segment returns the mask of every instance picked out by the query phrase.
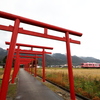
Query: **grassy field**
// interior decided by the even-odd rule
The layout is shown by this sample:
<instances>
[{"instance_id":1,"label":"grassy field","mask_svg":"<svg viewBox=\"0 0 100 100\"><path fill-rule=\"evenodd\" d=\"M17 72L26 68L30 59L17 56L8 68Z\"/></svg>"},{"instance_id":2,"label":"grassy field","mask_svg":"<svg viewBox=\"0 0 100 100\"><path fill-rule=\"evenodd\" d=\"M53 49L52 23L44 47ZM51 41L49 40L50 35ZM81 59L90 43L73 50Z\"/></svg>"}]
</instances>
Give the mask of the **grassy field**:
<instances>
[{"instance_id":1,"label":"grassy field","mask_svg":"<svg viewBox=\"0 0 100 100\"><path fill-rule=\"evenodd\" d=\"M7 96L7 100L13 100L14 99L16 94L17 84L10 84L9 85ZM2 80L1 79L3 78L3 74L4 70L3 68L0 68L0 88L1 86ZM12 76L13 71L12 69L10 77ZM17 83L17 79L16 82Z\"/></svg>"},{"instance_id":2,"label":"grassy field","mask_svg":"<svg viewBox=\"0 0 100 100\"><path fill-rule=\"evenodd\" d=\"M91 99L92 100L100 100L100 69L73 69L74 78L75 92ZM69 89L69 84L68 73L68 69L66 68L61 68L63 69L59 68L47 68L46 71L46 77L47 79L52 81L68 89ZM42 69L38 69L38 74L41 75L42 75Z\"/></svg>"},{"instance_id":3,"label":"grassy field","mask_svg":"<svg viewBox=\"0 0 100 100\"><path fill-rule=\"evenodd\" d=\"M100 100L100 69L73 69L74 78L75 92L91 99L92 100ZM47 79L54 82L59 85L68 89L69 89L69 84L68 73L68 69L66 68L46 68L46 79ZM17 84L9 84L8 94L7 96L7 100L11 100L11 98L14 98L16 94L16 92ZM38 70L38 75L42 76L40 75L42 75L42 70L40 67ZM4 70L2 69L0 69L0 76L2 76ZM1 84L1 79L0 81L0 86Z\"/></svg>"}]
</instances>

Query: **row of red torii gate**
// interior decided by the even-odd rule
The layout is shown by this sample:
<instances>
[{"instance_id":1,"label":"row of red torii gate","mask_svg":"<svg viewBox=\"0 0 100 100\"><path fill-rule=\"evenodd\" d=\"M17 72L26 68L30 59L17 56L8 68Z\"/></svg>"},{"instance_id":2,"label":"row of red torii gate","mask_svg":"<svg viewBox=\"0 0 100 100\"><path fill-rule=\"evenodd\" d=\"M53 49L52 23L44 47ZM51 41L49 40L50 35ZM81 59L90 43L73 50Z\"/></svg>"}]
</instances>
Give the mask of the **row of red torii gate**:
<instances>
[{"instance_id":1,"label":"row of red torii gate","mask_svg":"<svg viewBox=\"0 0 100 100\"><path fill-rule=\"evenodd\" d=\"M41 37L43 38L56 40L60 41L64 41L66 44L66 51L68 63L69 82L70 88L70 96L71 100L75 100L74 82L72 66L71 52L70 49L70 43L80 44L80 41L74 40L70 38L69 37L70 33L72 35L78 36L82 36L82 33L77 32L63 28L48 24L41 22L26 18L12 14L6 12L0 11L0 16L1 20L2 18L15 21L14 22L14 26L8 25L10 26L1 25L0 23L0 30L2 30L12 32L12 34L10 42L7 42L5 43L9 45L8 51L8 55L7 56L5 68L2 83L0 89L0 100L6 100L6 98L9 82L13 59L15 59L14 72L13 70L12 80L12 84L13 84L19 70L19 66L20 64L24 64L25 65L24 69L27 70L29 70L29 64L30 62L34 64L35 70L35 76L38 74L36 72L37 68L37 58L42 58L42 66L43 72L42 79L43 77L43 82L45 82L45 54L51 54L51 52L46 52L45 49L53 49L52 47L48 47L42 46L32 45L26 44L16 43L18 35L19 34L25 34L33 36ZM20 23L23 23L36 26L38 27L42 27L44 30L44 32L42 33L32 31L23 29L24 28L20 28ZM48 34L48 30L52 30L60 32L63 34L65 34L65 37L61 37L50 35ZM28 47L30 47L30 50L24 50L20 49L21 46ZM35 48L40 48L43 50L41 51L36 51L32 50ZM30 56L27 54L34 54L34 56ZM19 55L21 54L26 54L24 55ZM38 56L38 55L42 55L43 56ZM17 49L16 47L17 45Z\"/></svg>"}]
</instances>

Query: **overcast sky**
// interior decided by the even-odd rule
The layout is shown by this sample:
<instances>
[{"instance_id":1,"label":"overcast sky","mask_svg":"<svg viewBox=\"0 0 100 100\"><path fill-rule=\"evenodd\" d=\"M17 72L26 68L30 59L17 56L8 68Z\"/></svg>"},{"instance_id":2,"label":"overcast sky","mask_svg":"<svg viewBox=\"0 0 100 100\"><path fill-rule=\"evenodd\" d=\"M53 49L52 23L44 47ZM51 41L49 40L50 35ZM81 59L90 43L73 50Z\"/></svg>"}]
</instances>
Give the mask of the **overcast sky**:
<instances>
[{"instance_id":1,"label":"overcast sky","mask_svg":"<svg viewBox=\"0 0 100 100\"><path fill-rule=\"evenodd\" d=\"M83 35L82 37L70 36L72 39L81 41L81 43L80 45L71 43L71 54L73 55L89 57L94 57L100 59L100 35L100 0L0 0L0 11L2 11L14 14L28 18L46 23L54 25L68 29L76 31L83 33ZM64 42L53 40L42 38L31 36L19 34L17 42L22 43L28 44L46 46L55 48L51 51L54 53L60 53L65 54L66 52L66 47ZM8 47L5 45L5 41L10 41L11 36L11 32L1 31L0 29L0 47L1 47L5 49ZM39 29L28 25L20 24L20 27L24 27L24 29L36 31L40 31L39 32L43 31L43 29ZM5 25L13 25L13 21L11 21L0 18L0 24ZM64 35L63 33L49 32L49 33L53 35L57 35L63 37Z\"/></svg>"}]
</instances>

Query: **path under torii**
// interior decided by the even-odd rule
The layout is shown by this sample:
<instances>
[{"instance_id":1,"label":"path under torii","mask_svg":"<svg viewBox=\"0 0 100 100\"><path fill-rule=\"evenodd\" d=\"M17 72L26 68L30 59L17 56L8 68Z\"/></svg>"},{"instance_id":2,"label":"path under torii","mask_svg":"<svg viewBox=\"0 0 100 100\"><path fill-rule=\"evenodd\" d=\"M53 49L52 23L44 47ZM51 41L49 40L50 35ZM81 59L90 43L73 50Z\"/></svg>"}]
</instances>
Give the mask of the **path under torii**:
<instances>
[{"instance_id":1,"label":"path under torii","mask_svg":"<svg viewBox=\"0 0 100 100\"><path fill-rule=\"evenodd\" d=\"M20 58L20 54L29 54L42 55L42 61L43 59L42 63L42 67L43 71L42 69L43 73L42 71L43 75L42 73L43 81L44 83L45 81L45 54L51 54L51 52L46 52L45 49L53 50L52 49L54 48L50 47L42 46L33 45L18 43L16 43L17 49L15 49L16 56L15 54L14 56L16 57L14 71L13 72L12 79L12 83L14 83L15 77L16 77L19 70L20 60L20 59L29 60L30 62L34 59L31 58L31 59L26 58L28 59L22 58ZM20 47L30 47L30 50L21 50ZM35 48L39 48L43 50L41 51L37 51L31 50ZM37 65L35 68L35 78L37 74ZM4 42L8 45L10 45L10 42ZM35 58L36 59L37 59L36 55ZM9 50L8 48L7 50Z\"/></svg>"}]
</instances>

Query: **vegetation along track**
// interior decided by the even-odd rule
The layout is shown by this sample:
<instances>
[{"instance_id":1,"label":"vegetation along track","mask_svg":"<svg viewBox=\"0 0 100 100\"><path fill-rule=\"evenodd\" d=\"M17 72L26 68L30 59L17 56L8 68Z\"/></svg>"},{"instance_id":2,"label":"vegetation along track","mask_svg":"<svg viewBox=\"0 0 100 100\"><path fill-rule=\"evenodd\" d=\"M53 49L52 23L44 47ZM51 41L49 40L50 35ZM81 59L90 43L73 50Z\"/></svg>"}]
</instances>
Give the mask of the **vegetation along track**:
<instances>
[{"instance_id":1,"label":"vegetation along track","mask_svg":"<svg viewBox=\"0 0 100 100\"><path fill-rule=\"evenodd\" d=\"M51 81L46 79L46 81L59 88L63 90L69 94L70 94L70 91L67 89ZM75 100L92 100L90 99L85 97L76 93L77 94L75 94L77 99ZM67 97L65 98L63 99L68 100L66 98L69 98ZM43 77L39 76L37 77L41 78ZM62 94L62 97L63 95L60 91L60 94ZM59 94L59 93L58 92L58 94Z\"/></svg>"},{"instance_id":2,"label":"vegetation along track","mask_svg":"<svg viewBox=\"0 0 100 100\"><path fill-rule=\"evenodd\" d=\"M100 100L100 70L96 69L73 69L74 81L75 93L76 93L92 100ZM46 68L45 73L45 75L46 79L51 81L59 85L59 86L63 86L62 87L67 89L70 90L69 88L70 86L69 87L68 69L66 68ZM42 69L38 69L38 70L37 74L42 77Z\"/></svg>"}]
</instances>

